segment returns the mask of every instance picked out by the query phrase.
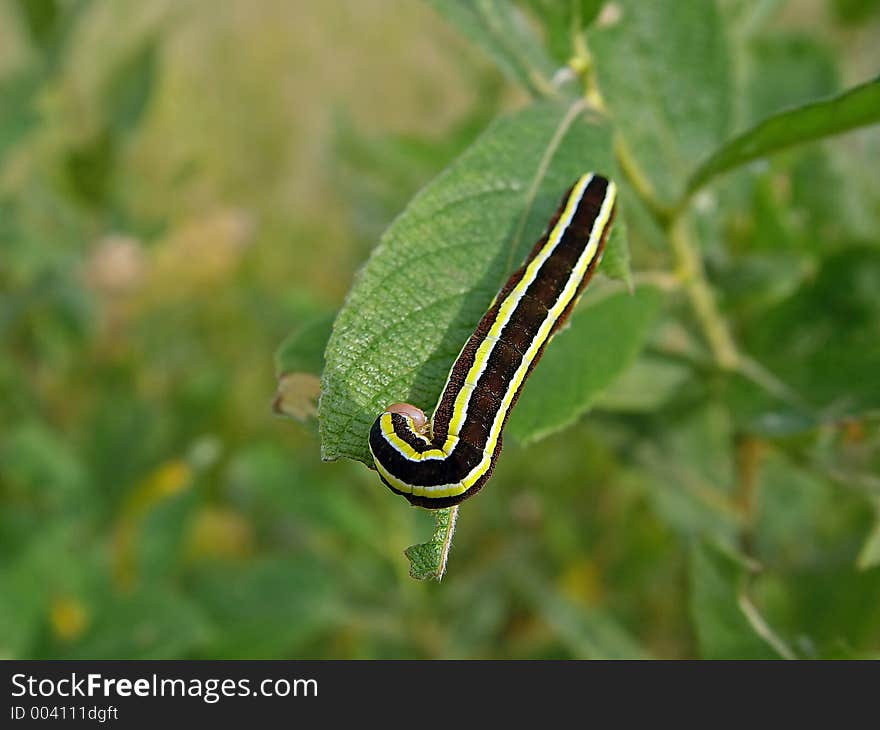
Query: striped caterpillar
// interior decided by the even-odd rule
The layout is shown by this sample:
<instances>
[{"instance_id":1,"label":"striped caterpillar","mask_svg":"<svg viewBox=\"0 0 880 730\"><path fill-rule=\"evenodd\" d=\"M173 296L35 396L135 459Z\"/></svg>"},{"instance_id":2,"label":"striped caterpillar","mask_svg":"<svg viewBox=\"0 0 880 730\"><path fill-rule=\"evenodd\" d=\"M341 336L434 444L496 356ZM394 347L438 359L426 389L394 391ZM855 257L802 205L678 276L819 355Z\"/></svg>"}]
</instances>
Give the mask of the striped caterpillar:
<instances>
[{"instance_id":1,"label":"striped caterpillar","mask_svg":"<svg viewBox=\"0 0 880 730\"><path fill-rule=\"evenodd\" d=\"M368 443L377 470L384 484L414 505L434 509L453 506L474 495L488 481L501 450L503 428L528 375L539 360L547 343L568 317L598 264L615 214L616 186L604 177L587 172L566 192L555 215L521 267L507 280L455 360L430 421L422 410L410 404L390 404L372 425Z\"/></svg>"}]
</instances>

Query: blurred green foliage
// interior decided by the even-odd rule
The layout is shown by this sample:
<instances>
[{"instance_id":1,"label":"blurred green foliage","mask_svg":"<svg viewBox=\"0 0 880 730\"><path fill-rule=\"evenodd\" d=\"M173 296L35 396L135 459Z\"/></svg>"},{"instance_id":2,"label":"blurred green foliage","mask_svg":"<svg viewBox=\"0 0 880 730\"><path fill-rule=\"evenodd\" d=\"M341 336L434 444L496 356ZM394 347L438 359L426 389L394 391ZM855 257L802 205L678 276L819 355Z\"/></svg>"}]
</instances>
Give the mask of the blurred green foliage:
<instances>
[{"instance_id":1,"label":"blurred green foliage","mask_svg":"<svg viewBox=\"0 0 880 730\"><path fill-rule=\"evenodd\" d=\"M546 2L479 2L463 20L485 56L460 39L426 4L372 3L1 0L0 5L0 618L0 656L30 658L852 657L880 655L880 304L880 139L875 128L782 153L721 178L694 198L691 222L708 280L737 342L771 380L717 368L683 295L669 292L633 365L592 400L593 410L565 432L527 447L508 445L490 484L462 513L447 577L442 584L412 582L401 550L431 533L430 515L408 508L358 462L321 463L315 430L273 416L273 352L293 332L275 367L316 372L328 324L378 237L414 194L467 147L493 118L544 89L565 57L565 24L593 23L586 37L594 51L623 31L606 5L579 1L580 16L552 10ZM682 106L651 107L634 75L646 58L614 57L597 71L602 91L618 115L639 92L645 98L621 122L666 193L720 141L791 105L814 101L877 75L877 2L720 0L708 20L729 54L705 68L677 68L675 48L656 48L664 83L690 85ZM631 190L622 191L633 274L674 268L665 236ZM516 44L480 41L495 10L516 30ZM617 39L635 55L659 43L646 22L640 43ZM685 136L706 104L713 129ZM724 87L702 88L723 70Z\"/></svg>"}]
</instances>

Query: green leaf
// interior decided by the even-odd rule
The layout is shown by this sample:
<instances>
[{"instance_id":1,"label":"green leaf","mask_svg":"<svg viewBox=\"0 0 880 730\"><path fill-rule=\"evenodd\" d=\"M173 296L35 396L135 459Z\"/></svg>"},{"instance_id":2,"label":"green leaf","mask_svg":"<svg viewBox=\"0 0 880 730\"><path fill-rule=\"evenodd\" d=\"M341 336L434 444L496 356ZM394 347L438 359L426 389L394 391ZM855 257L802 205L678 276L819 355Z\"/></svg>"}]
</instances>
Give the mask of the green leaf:
<instances>
[{"instance_id":1,"label":"green leaf","mask_svg":"<svg viewBox=\"0 0 880 730\"><path fill-rule=\"evenodd\" d=\"M535 96L554 95L554 90L550 81L554 72L554 64L519 10L510 0L472 0L465 2L458 0L428 0L432 7L463 35L489 55L507 77L521 85Z\"/></svg>"},{"instance_id":2,"label":"green leaf","mask_svg":"<svg viewBox=\"0 0 880 730\"><path fill-rule=\"evenodd\" d=\"M744 332L743 341L747 350L784 382L814 405L831 408L838 416L842 413L855 414L880 407L880 303L876 295L880 285L880 252L873 245L846 249L827 258L816 276L775 307L762 313L761 318Z\"/></svg>"},{"instance_id":3,"label":"green leaf","mask_svg":"<svg viewBox=\"0 0 880 730\"><path fill-rule=\"evenodd\" d=\"M42 55L42 71L48 75L56 73L65 56L65 50L76 33L81 17L86 15L90 5L90 0L15 0L19 16L32 44Z\"/></svg>"},{"instance_id":4,"label":"green leaf","mask_svg":"<svg viewBox=\"0 0 880 730\"><path fill-rule=\"evenodd\" d=\"M330 336L335 313L327 313L315 317L304 323L287 337L278 348L275 357L275 364L276 376L294 372L304 372L318 375L322 372L324 364L324 351Z\"/></svg>"},{"instance_id":5,"label":"green leaf","mask_svg":"<svg viewBox=\"0 0 880 730\"><path fill-rule=\"evenodd\" d=\"M432 536L428 542L410 546L404 551L406 556L410 561L410 576L417 580L441 580L444 574L457 519L458 506L434 511L435 526Z\"/></svg>"},{"instance_id":6,"label":"green leaf","mask_svg":"<svg viewBox=\"0 0 880 730\"><path fill-rule=\"evenodd\" d=\"M158 46L155 39L148 39L142 43L140 47L117 68L109 79L104 93L109 125L116 134L123 134L137 126L141 119L151 96L155 84L158 56Z\"/></svg>"},{"instance_id":7,"label":"green leaf","mask_svg":"<svg viewBox=\"0 0 880 730\"><path fill-rule=\"evenodd\" d=\"M351 208L349 215L352 229L359 239L371 243L376 241L389 223L413 195L454 159L485 130L486 126L497 116L501 98L507 87L503 79L489 69L481 74L476 91L477 100L464 115L447 128L441 140L432 132L422 135L390 133L380 135L368 134L345 114L338 114L333 146L338 158L333 181Z\"/></svg>"},{"instance_id":8,"label":"green leaf","mask_svg":"<svg viewBox=\"0 0 880 730\"><path fill-rule=\"evenodd\" d=\"M40 48L45 48L51 44L57 32L59 18L61 14L57 0L17 0L15 3L33 44Z\"/></svg>"},{"instance_id":9,"label":"green leaf","mask_svg":"<svg viewBox=\"0 0 880 730\"><path fill-rule=\"evenodd\" d=\"M797 637L803 653L822 658L833 658L844 653L854 656L877 650L877 606L880 601L880 569L859 570L855 564L859 538L864 534L866 510L861 504L861 517L854 523L850 508L840 512L840 505L827 508L819 526L822 533L836 532L836 539L829 540L825 548L809 561L802 560L795 570L777 571L762 582L766 584L762 592L768 606L773 604L774 612Z\"/></svg>"},{"instance_id":10,"label":"green leaf","mask_svg":"<svg viewBox=\"0 0 880 730\"><path fill-rule=\"evenodd\" d=\"M574 53L572 42L575 35L581 32L592 23L602 6L602 0L525 0L525 4L531 8L545 29L545 41L551 56L560 64L566 64Z\"/></svg>"},{"instance_id":11,"label":"green leaf","mask_svg":"<svg viewBox=\"0 0 880 730\"><path fill-rule=\"evenodd\" d=\"M867 510L863 497L854 490L847 494L817 475L816 470L801 469L777 452L768 450L762 457L755 485L757 503L760 507L753 521L751 548L755 557L783 575L793 570L801 574L813 570L833 570L830 564L836 562L849 563L857 548L855 536L862 533ZM851 564L846 564L846 571L851 572ZM832 520L827 519L830 514L836 515ZM813 445L811 451L819 450Z\"/></svg>"},{"instance_id":12,"label":"green leaf","mask_svg":"<svg viewBox=\"0 0 880 730\"><path fill-rule=\"evenodd\" d=\"M496 122L449 168L419 194L390 227L360 273L336 321L327 349L319 413L323 458L334 459L344 456L372 464L367 445L369 427L388 402L404 401L431 411L454 359L504 281L520 262L545 228L563 193L584 170L613 170L608 129L590 122L580 114L580 107L542 102Z\"/></svg>"},{"instance_id":13,"label":"green leaf","mask_svg":"<svg viewBox=\"0 0 880 730\"><path fill-rule=\"evenodd\" d=\"M601 91L613 114L616 128L659 202L669 204L678 198L696 161L713 151L729 134L732 111L732 86L728 44L721 17L713 0L658 0L648 3L637 0L619 0L620 18L610 26L592 28L589 35Z\"/></svg>"},{"instance_id":14,"label":"green leaf","mask_svg":"<svg viewBox=\"0 0 880 730\"><path fill-rule=\"evenodd\" d=\"M729 141L703 163L692 176L688 184L688 191L693 192L715 176L756 159L781 151L790 147L848 131L880 121L880 78L848 90L837 96L810 104L770 117L751 129Z\"/></svg>"},{"instance_id":15,"label":"green leaf","mask_svg":"<svg viewBox=\"0 0 880 730\"><path fill-rule=\"evenodd\" d=\"M830 4L833 10L833 14L835 18L841 25L852 26L856 26L864 23L870 20L873 15L880 14L880 0L830 0Z\"/></svg>"},{"instance_id":16,"label":"green leaf","mask_svg":"<svg viewBox=\"0 0 880 730\"><path fill-rule=\"evenodd\" d=\"M96 208L103 206L111 196L111 183L116 167L119 151L116 138L109 129L105 129L94 136L70 150L64 159L64 170L71 193L81 204Z\"/></svg>"},{"instance_id":17,"label":"green leaf","mask_svg":"<svg viewBox=\"0 0 880 730\"><path fill-rule=\"evenodd\" d=\"M756 633L740 605L740 596L747 569L743 562L730 553L706 542L698 541L692 546L690 556L691 595L690 600L691 617L695 627L702 659L766 659L779 658L778 654Z\"/></svg>"},{"instance_id":18,"label":"green leaf","mask_svg":"<svg viewBox=\"0 0 880 730\"><path fill-rule=\"evenodd\" d=\"M625 292L608 296L594 303L587 302L574 313L570 325L555 337L526 385L510 418L507 429L509 434L524 442L535 441L574 423L592 404L602 391L633 362L658 311L663 296L656 288L640 287L633 295Z\"/></svg>"}]
</instances>

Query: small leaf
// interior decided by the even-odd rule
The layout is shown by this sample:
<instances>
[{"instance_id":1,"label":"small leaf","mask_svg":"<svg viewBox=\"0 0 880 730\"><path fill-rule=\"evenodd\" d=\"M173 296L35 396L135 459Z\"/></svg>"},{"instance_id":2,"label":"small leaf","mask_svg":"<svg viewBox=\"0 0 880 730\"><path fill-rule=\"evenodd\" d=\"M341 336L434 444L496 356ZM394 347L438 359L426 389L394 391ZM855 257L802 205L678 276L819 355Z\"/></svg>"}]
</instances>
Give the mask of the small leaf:
<instances>
[{"instance_id":1,"label":"small leaf","mask_svg":"<svg viewBox=\"0 0 880 730\"><path fill-rule=\"evenodd\" d=\"M554 64L518 9L508 0L472 0L466 3L459 0L429 0L431 6L463 35L489 55L507 77L520 84L535 96L553 95L553 88L550 82L554 72Z\"/></svg>"},{"instance_id":2,"label":"small leaf","mask_svg":"<svg viewBox=\"0 0 880 730\"><path fill-rule=\"evenodd\" d=\"M366 441L373 420L389 402L410 402L429 412L438 397L452 362L499 289L544 230L563 193L584 170L612 171L609 130L585 120L577 106L540 102L493 124L457 161L417 196L388 230L359 275L335 323L327 349L319 413L323 458L334 459L344 456L372 464Z\"/></svg>"},{"instance_id":3,"label":"small leaf","mask_svg":"<svg viewBox=\"0 0 880 730\"><path fill-rule=\"evenodd\" d=\"M821 139L880 121L880 77L833 97L772 116L751 129L729 141L703 163L692 176L688 185L688 191L693 192L715 176L756 159L778 152L792 146Z\"/></svg>"},{"instance_id":4,"label":"small leaf","mask_svg":"<svg viewBox=\"0 0 880 730\"><path fill-rule=\"evenodd\" d=\"M455 528L459 508L457 506L434 511L435 526L433 534L428 542L410 546L404 552L410 563L410 576L417 580L441 580L444 573Z\"/></svg>"},{"instance_id":5,"label":"small leaf","mask_svg":"<svg viewBox=\"0 0 880 730\"><path fill-rule=\"evenodd\" d=\"M677 199L695 162L714 150L729 134L732 115L732 75L725 29L714 0L652 0L614 0L620 11L617 21L602 27L598 24L588 32L602 94L613 114L616 128L659 202L668 204Z\"/></svg>"},{"instance_id":6,"label":"small leaf","mask_svg":"<svg viewBox=\"0 0 880 730\"><path fill-rule=\"evenodd\" d=\"M571 424L586 411L603 390L633 362L662 301L662 294L653 287L641 287L632 295L626 292L610 295L592 304L588 301L574 312L570 326L560 332L548 346L542 359L524 388L508 424L508 433L525 442L538 440Z\"/></svg>"}]
</instances>

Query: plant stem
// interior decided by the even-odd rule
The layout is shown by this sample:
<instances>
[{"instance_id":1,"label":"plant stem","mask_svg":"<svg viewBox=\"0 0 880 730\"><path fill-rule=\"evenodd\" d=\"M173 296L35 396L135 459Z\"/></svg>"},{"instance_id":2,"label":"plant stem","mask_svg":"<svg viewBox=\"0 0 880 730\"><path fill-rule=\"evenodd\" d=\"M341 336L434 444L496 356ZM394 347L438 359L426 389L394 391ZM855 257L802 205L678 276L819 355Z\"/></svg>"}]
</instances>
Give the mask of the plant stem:
<instances>
[{"instance_id":1,"label":"plant stem","mask_svg":"<svg viewBox=\"0 0 880 730\"><path fill-rule=\"evenodd\" d=\"M607 108L598 87L592 56L588 48L583 32L573 32L574 55L567 65L580 77L583 88L583 98L587 106L603 115L607 115Z\"/></svg>"},{"instance_id":2,"label":"plant stem","mask_svg":"<svg viewBox=\"0 0 880 730\"><path fill-rule=\"evenodd\" d=\"M667 229L676 212L666 207L658 200L651 183L641 170L622 137L618 133L614 140L614 155L623 174L642 202L660 227Z\"/></svg>"},{"instance_id":3,"label":"plant stem","mask_svg":"<svg viewBox=\"0 0 880 730\"><path fill-rule=\"evenodd\" d=\"M718 366L727 371L739 370L741 362L741 356L734 342L726 321L719 311L712 291L706 278L702 260L695 246L689 222L685 216L680 215L673 218L670 222L667 229L671 246L689 301Z\"/></svg>"}]
</instances>

